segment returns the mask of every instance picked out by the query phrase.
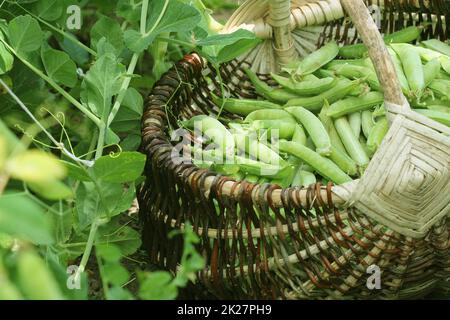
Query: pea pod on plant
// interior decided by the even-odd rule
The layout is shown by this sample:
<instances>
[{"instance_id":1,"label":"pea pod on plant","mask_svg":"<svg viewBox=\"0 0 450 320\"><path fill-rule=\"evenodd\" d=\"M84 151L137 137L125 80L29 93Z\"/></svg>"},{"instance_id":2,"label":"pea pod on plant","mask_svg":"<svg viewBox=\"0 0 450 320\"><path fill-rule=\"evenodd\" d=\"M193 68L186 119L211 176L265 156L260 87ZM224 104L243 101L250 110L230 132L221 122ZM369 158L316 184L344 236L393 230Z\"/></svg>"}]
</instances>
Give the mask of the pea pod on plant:
<instances>
[{"instance_id":1,"label":"pea pod on plant","mask_svg":"<svg viewBox=\"0 0 450 320\"><path fill-rule=\"evenodd\" d=\"M292 114L302 125L306 130L313 141L317 151L321 155L331 155L331 143L327 131L320 120L311 112L306 109L302 107L289 107L285 109L285 110Z\"/></svg>"}]
</instances>

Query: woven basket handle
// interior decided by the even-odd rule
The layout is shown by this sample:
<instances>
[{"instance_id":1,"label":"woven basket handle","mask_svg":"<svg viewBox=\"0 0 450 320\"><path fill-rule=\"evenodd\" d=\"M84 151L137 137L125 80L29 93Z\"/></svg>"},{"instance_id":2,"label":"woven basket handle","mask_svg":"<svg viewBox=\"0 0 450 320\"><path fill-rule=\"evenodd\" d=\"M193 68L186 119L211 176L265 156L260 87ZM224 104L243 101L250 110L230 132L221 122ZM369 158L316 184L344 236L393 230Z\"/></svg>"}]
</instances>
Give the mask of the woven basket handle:
<instances>
[{"instance_id":1,"label":"woven basket handle","mask_svg":"<svg viewBox=\"0 0 450 320\"><path fill-rule=\"evenodd\" d=\"M362 0L340 0L344 9L350 17L358 32L362 40L368 49L369 56L372 61L380 83L383 88L386 103L386 108L389 112L393 108L392 104L400 106L405 109L409 109L409 105L406 100L402 92L400 84L392 60L379 31L366 6Z\"/></svg>"}]
</instances>

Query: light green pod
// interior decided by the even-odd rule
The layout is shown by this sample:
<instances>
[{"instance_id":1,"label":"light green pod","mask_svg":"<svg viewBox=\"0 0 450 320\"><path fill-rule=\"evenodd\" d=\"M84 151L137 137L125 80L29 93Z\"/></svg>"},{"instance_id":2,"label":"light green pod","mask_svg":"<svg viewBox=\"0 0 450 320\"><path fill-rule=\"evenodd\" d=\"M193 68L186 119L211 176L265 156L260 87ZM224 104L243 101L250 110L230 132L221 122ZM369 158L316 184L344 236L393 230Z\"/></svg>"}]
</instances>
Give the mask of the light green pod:
<instances>
[{"instance_id":1,"label":"light green pod","mask_svg":"<svg viewBox=\"0 0 450 320\"><path fill-rule=\"evenodd\" d=\"M310 74L314 72L331 61L336 57L339 52L339 48L336 42L329 42L324 46L317 50L312 53L299 62L295 74L304 76L305 75Z\"/></svg>"},{"instance_id":2,"label":"light green pod","mask_svg":"<svg viewBox=\"0 0 450 320\"><path fill-rule=\"evenodd\" d=\"M310 111L302 107L289 107L285 109L285 110L292 114L303 126L306 130L314 143L316 147L316 151L321 155L327 156L331 154L331 142L329 137L327 131L320 120Z\"/></svg>"},{"instance_id":3,"label":"light green pod","mask_svg":"<svg viewBox=\"0 0 450 320\"><path fill-rule=\"evenodd\" d=\"M369 109L384 102L384 96L381 92L372 91L360 97L350 97L336 102L330 105L328 110L327 115L334 118L338 118L343 116L349 114Z\"/></svg>"},{"instance_id":4,"label":"light green pod","mask_svg":"<svg viewBox=\"0 0 450 320\"><path fill-rule=\"evenodd\" d=\"M289 113L284 110L274 109L270 109L268 110L258 110L254 111L247 115L244 121L248 123L257 120L269 120L282 119L286 119L295 121L295 119Z\"/></svg>"},{"instance_id":5,"label":"light green pod","mask_svg":"<svg viewBox=\"0 0 450 320\"><path fill-rule=\"evenodd\" d=\"M366 139L367 138L368 138L370 132L374 125L373 116L371 111L370 110L366 110L362 112L361 119L361 125L363 133Z\"/></svg>"},{"instance_id":6,"label":"light green pod","mask_svg":"<svg viewBox=\"0 0 450 320\"><path fill-rule=\"evenodd\" d=\"M389 127L387 119L384 117L377 121L371 131L367 140L367 146L369 150L373 153L375 153L378 148L381 144L382 141L384 137L388 131Z\"/></svg>"},{"instance_id":7,"label":"light green pod","mask_svg":"<svg viewBox=\"0 0 450 320\"><path fill-rule=\"evenodd\" d=\"M303 128L300 124L297 124L295 128L294 133L292 137L292 141L299 143L303 145L307 145L306 144L307 139L306 134Z\"/></svg>"},{"instance_id":8,"label":"light green pod","mask_svg":"<svg viewBox=\"0 0 450 320\"><path fill-rule=\"evenodd\" d=\"M364 168L368 165L369 161L368 157L364 151L358 139L354 134L346 118L342 117L335 120L334 123L337 131L344 145L347 152L350 156L356 163L359 167Z\"/></svg>"},{"instance_id":9,"label":"light green pod","mask_svg":"<svg viewBox=\"0 0 450 320\"><path fill-rule=\"evenodd\" d=\"M447 112L443 112L435 110L419 109L415 109L413 110L417 112L428 117L429 118L441 123L449 127L450 127L450 114Z\"/></svg>"},{"instance_id":10,"label":"light green pod","mask_svg":"<svg viewBox=\"0 0 450 320\"><path fill-rule=\"evenodd\" d=\"M361 112L356 112L352 113L347 116L348 118L349 124L353 132L356 137L359 137L361 132L361 127L362 123Z\"/></svg>"},{"instance_id":11,"label":"light green pod","mask_svg":"<svg viewBox=\"0 0 450 320\"><path fill-rule=\"evenodd\" d=\"M405 44L392 44L391 47L397 54L401 62L402 67L412 93L416 97L420 97L422 94L422 92L425 88L425 79L421 59L418 50L411 50L409 46L405 46Z\"/></svg>"},{"instance_id":12,"label":"light green pod","mask_svg":"<svg viewBox=\"0 0 450 320\"><path fill-rule=\"evenodd\" d=\"M440 71L441 65L438 59L433 59L426 63L423 67L424 76L425 86L428 87L432 81L438 77Z\"/></svg>"},{"instance_id":13,"label":"light green pod","mask_svg":"<svg viewBox=\"0 0 450 320\"><path fill-rule=\"evenodd\" d=\"M336 83L336 79L329 77L324 78L320 79L298 81L288 78L283 77L272 73L272 78L280 85L286 89L296 94L301 95L312 95L319 94L333 87Z\"/></svg>"}]
</instances>

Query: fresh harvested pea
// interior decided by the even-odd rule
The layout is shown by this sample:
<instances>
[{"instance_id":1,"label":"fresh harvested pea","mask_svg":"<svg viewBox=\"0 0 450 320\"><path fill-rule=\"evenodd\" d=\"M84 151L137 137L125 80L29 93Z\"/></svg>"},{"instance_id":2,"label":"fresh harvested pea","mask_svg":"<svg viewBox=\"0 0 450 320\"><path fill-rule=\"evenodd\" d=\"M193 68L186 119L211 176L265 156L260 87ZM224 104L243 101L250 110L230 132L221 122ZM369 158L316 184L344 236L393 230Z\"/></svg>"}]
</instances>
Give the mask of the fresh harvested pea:
<instances>
[{"instance_id":1,"label":"fresh harvested pea","mask_svg":"<svg viewBox=\"0 0 450 320\"><path fill-rule=\"evenodd\" d=\"M357 166L354 160L347 155L347 153L341 151L337 148L333 146L332 147L332 151L330 156L329 157L335 164L347 174L353 176L357 174Z\"/></svg>"},{"instance_id":2,"label":"fresh harvested pea","mask_svg":"<svg viewBox=\"0 0 450 320\"><path fill-rule=\"evenodd\" d=\"M441 79L450 80L450 74L447 73L441 70L440 70L436 78Z\"/></svg>"},{"instance_id":3,"label":"fresh harvested pea","mask_svg":"<svg viewBox=\"0 0 450 320\"><path fill-rule=\"evenodd\" d=\"M223 105L223 109L231 113L239 115L245 116L255 111L265 109L281 109L280 105L268 101L260 100L241 99L231 98L221 98L216 96L212 93L212 100L220 109Z\"/></svg>"},{"instance_id":4,"label":"fresh harvested pea","mask_svg":"<svg viewBox=\"0 0 450 320\"><path fill-rule=\"evenodd\" d=\"M335 120L334 124L339 135L344 145L347 152L360 168L364 168L368 165L369 161L368 157L364 151L358 139L354 134L346 118L342 117Z\"/></svg>"},{"instance_id":5,"label":"fresh harvested pea","mask_svg":"<svg viewBox=\"0 0 450 320\"><path fill-rule=\"evenodd\" d=\"M305 145L306 143L307 138L305 132L303 128L300 124L297 124L295 127L294 133L292 137L292 141Z\"/></svg>"},{"instance_id":6,"label":"fresh harvested pea","mask_svg":"<svg viewBox=\"0 0 450 320\"><path fill-rule=\"evenodd\" d=\"M376 74L373 69L369 68L365 65L364 66L345 64L333 66L331 68L337 75L349 78L350 79L364 79L374 91L382 91L382 87L381 87Z\"/></svg>"},{"instance_id":7,"label":"fresh harvested pea","mask_svg":"<svg viewBox=\"0 0 450 320\"><path fill-rule=\"evenodd\" d=\"M331 154L331 142L326 129L325 128L322 123L313 113L302 107L289 107L285 109L285 110L292 114L303 126L306 130L313 141L316 147L316 151L321 155L327 156Z\"/></svg>"},{"instance_id":8,"label":"fresh harvested pea","mask_svg":"<svg viewBox=\"0 0 450 320\"><path fill-rule=\"evenodd\" d=\"M197 115L186 121L183 121L183 123L187 128L196 130L200 130L201 134L205 135L211 139L213 143L217 144L221 150L225 151L226 154L234 154L234 150L235 146L233 136L221 122L214 118L204 115Z\"/></svg>"},{"instance_id":9,"label":"fresh harvested pea","mask_svg":"<svg viewBox=\"0 0 450 320\"><path fill-rule=\"evenodd\" d=\"M359 137L361 132L361 127L362 123L361 112L356 112L352 113L347 116L348 118L349 124L353 132L356 137Z\"/></svg>"},{"instance_id":10,"label":"fresh harvested pea","mask_svg":"<svg viewBox=\"0 0 450 320\"><path fill-rule=\"evenodd\" d=\"M272 73L272 78L280 85L290 91L296 94L301 95L312 95L319 94L333 87L336 83L336 79L330 77L314 80L304 81L306 80L300 81L296 81L292 79L283 77Z\"/></svg>"},{"instance_id":11,"label":"fresh harvested pea","mask_svg":"<svg viewBox=\"0 0 450 320\"><path fill-rule=\"evenodd\" d=\"M244 121L247 122L251 122L257 120L267 120L284 119L293 120L295 121L293 117L289 113L284 110L272 109L268 109L270 110L258 110L254 111L247 115Z\"/></svg>"},{"instance_id":12,"label":"fresh harvested pea","mask_svg":"<svg viewBox=\"0 0 450 320\"><path fill-rule=\"evenodd\" d=\"M332 70L324 69L323 68L318 70L313 74L316 76L320 79L324 78L333 77L331 78L336 77L336 75Z\"/></svg>"},{"instance_id":13,"label":"fresh harvested pea","mask_svg":"<svg viewBox=\"0 0 450 320\"><path fill-rule=\"evenodd\" d=\"M384 102L384 97L382 93L374 91L372 91L358 98L354 97L350 97L336 102L330 105L328 111L327 116L335 118L341 117L345 115L369 109L375 106L380 104Z\"/></svg>"},{"instance_id":14,"label":"fresh harvested pea","mask_svg":"<svg viewBox=\"0 0 450 320\"><path fill-rule=\"evenodd\" d=\"M236 181L240 181L244 179L245 177L245 176L242 172L238 172L236 173L235 173L231 175L229 175L230 178Z\"/></svg>"},{"instance_id":15,"label":"fresh harvested pea","mask_svg":"<svg viewBox=\"0 0 450 320\"><path fill-rule=\"evenodd\" d=\"M291 154L299 158L315 169L319 174L326 177L335 183L340 184L353 180L349 176L342 171L334 162L327 158L322 156L308 148L298 143L284 140L280 140L280 150L287 153Z\"/></svg>"},{"instance_id":16,"label":"fresh harvested pea","mask_svg":"<svg viewBox=\"0 0 450 320\"><path fill-rule=\"evenodd\" d=\"M387 35L384 37L384 41L386 44L393 43L403 43L410 42L415 40L419 37L423 27L419 26L411 26L398 31ZM355 59L361 58L367 53L367 49L364 44L360 43L360 44L349 45L347 46L341 47L339 51L339 55L344 58Z\"/></svg>"},{"instance_id":17,"label":"fresh harvested pea","mask_svg":"<svg viewBox=\"0 0 450 320\"><path fill-rule=\"evenodd\" d=\"M258 184L260 184L269 183L270 181L270 179L266 177L260 177L258 180Z\"/></svg>"},{"instance_id":18,"label":"fresh harvested pea","mask_svg":"<svg viewBox=\"0 0 450 320\"><path fill-rule=\"evenodd\" d=\"M316 178L314 174L308 171L302 170L299 167L299 170L297 171L291 184L292 187L297 187L295 186L302 187L306 187L317 182Z\"/></svg>"},{"instance_id":19,"label":"fresh harvested pea","mask_svg":"<svg viewBox=\"0 0 450 320\"><path fill-rule=\"evenodd\" d=\"M251 159L248 157L235 156L235 163L240 166L240 171L247 175L247 174L259 176L264 176L274 178L284 178L290 173L290 169L286 163L278 165L273 165L269 164L259 161Z\"/></svg>"},{"instance_id":20,"label":"fresh harvested pea","mask_svg":"<svg viewBox=\"0 0 450 320\"><path fill-rule=\"evenodd\" d=\"M422 92L425 88L425 81L423 69L421 59L418 51L414 49L412 51L409 46L405 46L404 44L392 44L391 47L397 54L400 59L403 70L413 95L417 97L421 96Z\"/></svg>"},{"instance_id":21,"label":"fresh harvested pea","mask_svg":"<svg viewBox=\"0 0 450 320\"><path fill-rule=\"evenodd\" d=\"M437 39L429 39L431 40L422 41L422 44L429 49L439 52L446 55L450 57L450 46L447 44Z\"/></svg>"},{"instance_id":22,"label":"fresh harvested pea","mask_svg":"<svg viewBox=\"0 0 450 320\"><path fill-rule=\"evenodd\" d=\"M437 97L443 98L447 100L450 100L450 80L436 79L430 83L429 87Z\"/></svg>"},{"instance_id":23,"label":"fresh harvested pea","mask_svg":"<svg viewBox=\"0 0 450 320\"><path fill-rule=\"evenodd\" d=\"M297 95L284 90L279 88L274 88L270 86L263 81L259 79L257 75L250 69L245 69L246 74L254 86L256 92L266 98L266 99L281 103L285 103L291 99L298 97ZM228 111L225 107L224 105L224 109Z\"/></svg>"},{"instance_id":24,"label":"fresh harvested pea","mask_svg":"<svg viewBox=\"0 0 450 320\"><path fill-rule=\"evenodd\" d=\"M289 139L293 136L297 123L294 121L292 122L285 119L281 120L256 120L251 123L251 128L257 132L262 129L266 130L269 138L274 137L274 135L278 135L278 138L285 139Z\"/></svg>"},{"instance_id":25,"label":"fresh harvested pea","mask_svg":"<svg viewBox=\"0 0 450 320\"><path fill-rule=\"evenodd\" d=\"M361 125L363 133L366 138L368 138L370 132L374 125L374 123L372 113L370 110L366 110L362 112L361 119Z\"/></svg>"},{"instance_id":26,"label":"fresh harvested pea","mask_svg":"<svg viewBox=\"0 0 450 320\"><path fill-rule=\"evenodd\" d=\"M363 136L359 136L359 141L366 154L369 158L371 158L373 154L369 149L367 146L367 141L365 137Z\"/></svg>"},{"instance_id":27,"label":"fresh harvested pea","mask_svg":"<svg viewBox=\"0 0 450 320\"><path fill-rule=\"evenodd\" d=\"M321 109L325 100L327 100L330 104L343 98L351 91L356 88L360 84L360 80L350 81L346 79L339 79L336 85L332 88L326 91L319 95L312 97L297 98L289 101L284 107L295 106L301 106L309 110L313 111L317 111Z\"/></svg>"},{"instance_id":28,"label":"fresh harvested pea","mask_svg":"<svg viewBox=\"0 0 450 320\"><path fill-rule=\"evenodd\" d=\"M245 176L245 179L247 182L255 184L259 182L258 181L259 177L256 175L252 175L250 174Z\"/></svg>"},{"instance_id":29,"label":"fresh harvested pea","mask_svg":"<svg viewBox=\"0 0 450 320\"><path fill-rule=\"evenodd\" d=\"M309 74L313 73L320 68L331 61L336 57L339 52L339 48L336 42L329 42L324 46L310 54L298 63L295 74L303 76Z\"/></svg>"},{"instance_id":30,"label":"fresh harvested pea","mask_svg":"<svg viewBox=\"0 0 450 320\"><path fill-rule=\"evenodd\" d=\"M384 104L384 103L379 106L377 106L374 110L372 114L374 118L382 116L385 116L386 114L386 110Z\"/></svg>"},{"instance_id":31,"label":"fresh harvested pea","mask_svg":"<svg viewBox=\"0 0 450 320\"><path fill-rule=\"evenodd\" d=\"M437 78L440 71L441 65L438 59L433 59L426 63L423 67L425 85L427 88L433 80Z\"/></svg>"},{"instance_id":32,"label":"fresh harvested pea","mask_svg":"<svg viewBox=\"0 0 450 320\"><path fill-rule=\"evenodd\" d=\"M426 107L428 108L427 109L441 112L446 113L450 113L450 108L448 106L438 105L430 105Z\"/></svg>"},{"instance_id":33,"label":"fresh harvested pea","mask_svg":"<svg viewBox=\"0 0 450 320\"><path fill-rule=\"evenodd\" d=\"M410 46L415 50L419 52L421 58L427 62L433 59L437 59L440 61L442 69L444 69L445 73L450 76L450 57L439 52L429 49L421 47L415 46Z\"/></svg>"},{"instance_id":34,"label":"fresh harvested pea","mask_svg":"<svg viewBox=\"0 0 450 320\"><path fill-rule=\"evenodd\" d=\"M287 163L279 155L278 153L268 146L260 142L254 137L249 136L244 134L234 134L235 143L237 149L245 152L251 156L259 161L278 166L283 166Z\"/></svg>"},{"instance_id":35,"label":"fresh harvested pea","mask_svg":"<svg viewBox=\"0 0 450 320\"><path fill-rule=\"evenodd\" d=\"M433 120L441 123L449 127L450 127L450 114L446 112L436 111L437 110L418 109L414 109L414 111L419 113Z\"/></svg>"},{"instance_id":36,"label":"fresh harvested pea","mask_svg":"<svg viewBox=\"0 0 450 320\"><path fill-rule=\"evenodd\" d=\"M384 137L388 131L389 127L387 119L384 117L377 121L371 131L367 140L367 146L370 151L370 152L375 153L378 148L381 144L382 141Z\"/></svg>"},{"instance_id":37,"label":"fresh harvested pea","mask_svg":"<svg viewBox=\"0 0 450 320\"><path fill-rule=\"evenodd\" d=\"M397 54L392 48L388 47L388 51L392 59L395 69L402 91L408 97L411 93L410 85L404 71L404 67L403 67L398 55ZM373 64L370 60L371 69L375 72L373 65ZM367 59L366 62L369 63L369 59Z\"/></svg>"},{"instance_id":38,"label":"fresh harvested pea","mask_svg":"<svg viewBox=\"0 0 450 320\"><path fill-rule=\"evenodd\" d=\"M318 116L328 133L330 138L331 144L333 146L343 153L347 153L346 152L345 148L335 128L332 118L327 116L327 113L329 109L329 105L327 101L325 101L324 105L321 111Z\"/></svg>"},{"instance_id":39,"label":"fresh harvested pea","mask_svg":"<svg viewBox=\"0 0 450 320\"><path fill-rule=\"evenodd\" d=\"M346 65L363 66L361 67L365 66L365 64L364 59L343 59L337 60L337 59L332 61L325 66L325 68L333 70L334 67L342 65Z\"/></svg>"}]
</instances>

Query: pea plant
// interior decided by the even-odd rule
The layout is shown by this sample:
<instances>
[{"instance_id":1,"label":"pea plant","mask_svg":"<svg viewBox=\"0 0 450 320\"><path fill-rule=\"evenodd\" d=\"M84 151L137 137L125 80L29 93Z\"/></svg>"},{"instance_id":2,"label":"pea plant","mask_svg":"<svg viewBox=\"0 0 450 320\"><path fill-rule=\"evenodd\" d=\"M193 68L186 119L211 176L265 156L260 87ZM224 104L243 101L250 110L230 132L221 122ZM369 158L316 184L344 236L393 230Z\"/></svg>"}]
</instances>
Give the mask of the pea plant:
<instances>
[{"instance_id":1,"label":"pea plant","mask_svg":"<svg viewBox=\"0 0 450 320\"><path fill-rule=\"evenodd\" d=\"M146 157L140 151L140 121L144 108L144 99L160 76L187 52L198 51L216 66L232 59L258 42L250 32L240 30L228 35L217 34L221 27L201 0L125 0L109 1L91 0L1 0L0 5L0 299L174 299L204 265L203 257L195 250L197 238L188 226L182 234L171 235L184 238L184 249L179 270L176 274L142 267L146 255L139 255L141 243L136 215L132 213L135 206L136 190L142 181Z\"/></svg>"}]
</instances>

